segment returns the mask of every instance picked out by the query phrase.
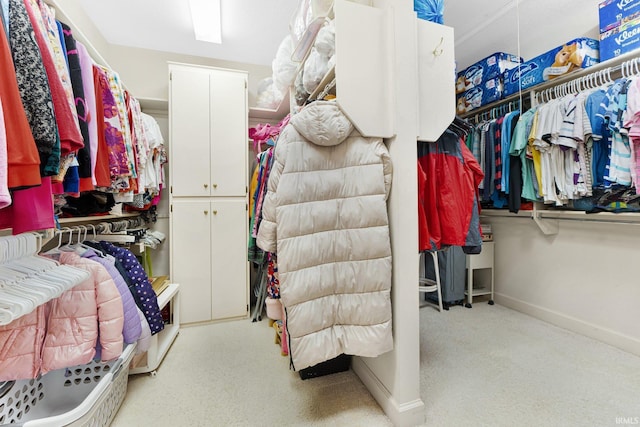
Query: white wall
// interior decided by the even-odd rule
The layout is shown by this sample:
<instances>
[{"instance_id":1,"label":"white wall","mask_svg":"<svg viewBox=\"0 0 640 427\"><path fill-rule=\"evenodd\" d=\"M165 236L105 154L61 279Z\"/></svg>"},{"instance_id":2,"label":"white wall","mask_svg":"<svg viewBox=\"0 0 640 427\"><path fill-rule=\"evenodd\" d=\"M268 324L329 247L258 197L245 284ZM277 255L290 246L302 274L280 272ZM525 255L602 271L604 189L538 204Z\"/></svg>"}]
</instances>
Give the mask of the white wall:
<instances>
[{"instance_id":1,"label":"white wall","mask_svg":"<svg viewBox=\"0 0 640 427\"><path fill-rule=\"evenodd\" d=\"M445 2L445 24L454 27L456 32L456 54L458 69L463 69L477 61L495 52L504 52L521 55L524 59L528 60L578 37L598 38L598 5L602 0L525 0L479 1L452 0Z\"/></svg>"},{"instance_id":2,"label":"white wall","mask_svg":"<svg viewBox=\"0 0 640 427\"><path fill-rule=\"evenodd\" d=\"M590 222L559 221L559 234L550 236L543 235L531 219L511 218L485 218L493 227L495 246L495 286L497 302L574 331L608 343L640 356L640 288L637 275L639 226L624 224L602 224Z\"/></svg>"},{"instance_id":3,"label":"white wall","mask_svg":"<svg viewBox=\"0 0 640 427\"><path fill-rule=\"evenodd\" d=\"M249 71L249 106L255 105L255 100L258 84L263 78L272 76L271 67L251 64L247 64L179 54L113 45L111 45L109 62L112 68L119 72L126 86L136 97L147 98L168 99L168 61L202 65Z\"/></svg>"},{"instance_id":4,"label":"white wall","mask_svg":"<svg viewBox=\"0 0 640 427\"><path fill-rule=\"evenodd\" d=\"M110 45L92 22L84 11L78 0L50 0L46 2L53 5L56 10L56 18L72 26L74 37L84 43L92 55L91 47L100 54L107 63L109 63ZM94 61L99 59L94 57Z\"/></svg>"}]
</instances>

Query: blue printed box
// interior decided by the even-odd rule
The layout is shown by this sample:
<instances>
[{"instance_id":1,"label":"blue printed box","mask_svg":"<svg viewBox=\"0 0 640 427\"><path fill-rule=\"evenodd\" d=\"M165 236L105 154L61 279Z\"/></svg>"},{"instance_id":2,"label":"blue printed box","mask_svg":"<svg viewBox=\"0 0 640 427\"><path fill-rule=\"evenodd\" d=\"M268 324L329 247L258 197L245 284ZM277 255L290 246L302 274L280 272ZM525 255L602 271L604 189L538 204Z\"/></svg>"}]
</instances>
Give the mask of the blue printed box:
<instances>
[{"instance_id":1,"label":"blue printed box","mask_svg":"<svg viewBox=\"0 0 640 427\"><path fill-rule=\"evenodd\" d=\"M634 17L638 17L640 12L640 0L606 0L599 4L599 11L600 33L603 33L612 29L622 24L626 21L634 19Z\"/></svg>"},{"instance_id":2,"label":"blue printed box","mask_svg":"<svg viewBox=\"0 0 640 427\"><path fill-rule=\"evenodd\" d=\"M500 76L487 81L461 94L457 98L457 114L464 114L482 106L502 99L503 95L503 88Z\"/></svg>"},{"instance_id":3,"label":"blue printed box","mask_svg":"<svg viewBox=\"0 0 640 427\"><path fill-rule=\"evenodd\" d=\"M504 73L504 95L508 96L518 92L521 86L523 90L552 79L581 69L587 68L599 62L599 40L584 38L578 38L532 59L515 68Z\"/></svg>"},{"instance_id":4,"label":"blue printed box","mask_svg":"<svg viewBox=\"0 0 640 427\"><path fill-rule=\"evenodd\" d=\"M624 54L640 47L640 18L636 19L637 20L630 21L601 34L600 46L601 60L604 61Z\"/></svg>"},{"instance_id":5,"label":"blue printed box","mask_svg":"<svg viewBox=\"0 0 640 427\"><path fill-rule=\"evenodd\" d=\"M501 52L497 52L479 61L458 73L456 83L456 94L460 94L494 78L501 76L505 70L515 67L523 60L514 55Z\"/></svg>"}]
</instances>

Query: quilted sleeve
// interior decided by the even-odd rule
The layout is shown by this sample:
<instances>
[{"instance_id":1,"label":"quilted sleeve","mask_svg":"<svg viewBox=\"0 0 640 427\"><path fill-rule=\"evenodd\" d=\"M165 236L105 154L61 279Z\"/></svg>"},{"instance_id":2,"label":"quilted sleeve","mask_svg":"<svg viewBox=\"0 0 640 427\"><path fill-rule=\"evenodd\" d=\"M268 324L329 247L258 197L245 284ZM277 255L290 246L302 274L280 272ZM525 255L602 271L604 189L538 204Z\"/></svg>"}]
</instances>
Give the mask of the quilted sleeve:
<instances>
[{"instance_id":1,"label":"quilted sleeve","mask_svg":"<svg viewBox=\"0 0 640 427\"><path fill-rule=\"evenodd\" d=\"M122 300L124 318L123 335L124 343L128 344L136 342L140 338L141 332L141 327L137 312L138 308L131 292L123 277L114 266L109 267L103 264L109 275L113 280L120 295Z\"/></svg>"},{"instance_id":2,"label":"quilted sleeve","mask_svg":"<svg viewBox=\"0 0 640 427\"><path fill-rule=\"evenodd\" d=\"M123 349L123 332L124 317L122 300L114 282L103 266L97 264L94 274L96 286L96 302L98 310L99 334L100 343L102 348L101 358L104 362L118 358L121 354Z\"/></svg>"},{"instance_id":3,"label":"quilted sleeve","mask_svg":"<svg viewBox=\"0 0 640 427\"><path fill-rule=\"evenodd\" d=\"M262 220L259 227L256 243L262 250L273 253L277 253L277 234L276 211L278 201L277 194L278 184L281 176L284 170L284 161L286 153L286 136L284 131L276 146L273 165L268 178L267 192L262 207Z\"/></svg>"},{"instance_id":4,"label":"quilted sleeve","mask_svg":"<svg viewBox=\"0 0 640 427\"><path fill-rule=\"evenodd\" d=\"M385 187L385 193L386 195L385 200L388 199L391 187L393 171L392 161L391 160L388 149L382 140L376 138L376 153L381 159L383 164L383 168Z\"/></svg>"},{"instance_id":5,"label":"quilted sleeve","mask_svg":"<svg viewBox=\"0 0 640 427\"><path fill-rule=\"evenodd\" d=\"M140 354L146 352L150 348L151 342L151 331L148 323L144 315L140 309L136 306L136 311L139 317L141 328L141 333L139 338L137 342L136 354Z\"/></svg>"}]
</instances>

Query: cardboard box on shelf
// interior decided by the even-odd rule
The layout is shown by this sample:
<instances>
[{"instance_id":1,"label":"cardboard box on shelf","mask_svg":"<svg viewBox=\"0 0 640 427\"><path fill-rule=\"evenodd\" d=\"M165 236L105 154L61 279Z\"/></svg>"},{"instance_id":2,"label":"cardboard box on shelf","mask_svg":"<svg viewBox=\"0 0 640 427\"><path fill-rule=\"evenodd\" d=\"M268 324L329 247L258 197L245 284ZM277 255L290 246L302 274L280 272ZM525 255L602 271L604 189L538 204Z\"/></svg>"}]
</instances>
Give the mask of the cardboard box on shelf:
<instances>
[{"instance_id":1,"label":"cardboard box on shelf","mask_svg":"<svg viewBox=\"0 0 640 427\"><path fill-rule=\"evenodd\" d=\"M501 79L499 77L490 80L465 92L457 97L457 106L456 108L457 114L464 114L482 106L502 99L503 95L503 87Z\"/></svg>"},{"instance_id":2,"label":"cardboard box on shelf","mask_svg":"<svg viewBox=\"0 0 640 427\"><path fill-rule=\"evenodd\" d=\"M500 77L508 69L515 67L523 60L515 55L502 52L496 52L461 71L457 74L456 87L456 94L460 94L473 88L479 86L488 81Z\"/></svg>"},{"instance_id":3,"label":"cardboard box on shelf","mask_svg":"<svg viewBox=\"0 0 640 427\"><path fill-rule=\"evenodd\" d=\"M156 294L156 295L160 295L169 285L170 284L169 277L167 276L157 276L159 277L154 277L150 278L152 288Z\"/></svg>"},{"instance_id":4,"label":"cardboard box on shelf","mask_svg":"<svg viewBox=\"0 0 640 427\"><path fill-rule=\"evenodd\" d=\"M599 3L599 23L600 33L603 33L623 24L623 23L634 19L638 17L640 12L640 0L607 0Z\"/></svg>"},{"instance_id":5,"label":"cardboard box on shelf","mask_svg":"<svg viewBox=\"0 0 640 427\"><path fill-rule=\"evenodd\" d=\"M600 53L602 61L608 60L629 52L640 47L640 17L607 31L600 35Z\"/></svg>"},{"instance_id":6,"label":"cardboard box on shelf","mask_svg":"<svg viewBox=\"0 0 640 427\"><path fill-rule=\"evenodd\" d=\"M520 88L526 89L552 79L596 64L600 61L599 46L599 40L587 38L577 38L532 59L515 68L508 70L504 73L504 97L518 92Z\"/></svg>"}]
</instances>

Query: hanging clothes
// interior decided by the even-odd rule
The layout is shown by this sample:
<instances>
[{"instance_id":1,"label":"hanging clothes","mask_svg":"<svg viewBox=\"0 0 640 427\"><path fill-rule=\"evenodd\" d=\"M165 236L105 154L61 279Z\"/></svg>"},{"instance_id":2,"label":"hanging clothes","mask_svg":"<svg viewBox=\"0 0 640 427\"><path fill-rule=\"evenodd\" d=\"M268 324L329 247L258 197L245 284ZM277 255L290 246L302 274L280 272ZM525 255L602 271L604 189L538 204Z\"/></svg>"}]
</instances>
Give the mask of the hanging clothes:
<instances>
[{"instance_id":1,"label":"hanging clothes","mask_svg":"<svg viewBox=\"0 0 640 427\"><path fill-rule=\"evenodd\" d=\"M8 185L10 189L24 187L28 187L40 185L41 181L39 164L40 160L38 152L22 102L17 84L17 80L11 56L11 50L5 33L3 30L0 34L0 72L3 77L0 80L0 97L3 107L7 144Z\"/></svg>"},{"instance_id":2,"label":"hanging clothes","mask_svg":"<svg viewBox=\"0 0 640 427\"><path fill-rule=\"evenodd\" d=\"M90 170L92 185L97 187L97 181L95 177L95 173L97 160L98 140L98 133L96 99L93 75L93 62L85 46L76 40L76 45L78 53L78 57L80 65L82 82L85 99L85 121L87 125L87 130L89 146L90 162ZM87 141L85 138L85 145Z\"/></svg>"},{"instance_id":3,"label":"hanging clothes","mask_svg":"<svg viewBox=\"0 0 640 427\"><path fill-rule=\"evenodd\" d=\"M110 179L107 187L117 191L121 190L125 190L129 188L128 178L131 174L129 167L129 159L126 147L125 148L124 131L119 116L118 107L110 85L108 76L101 67L94 66L94 75L97 75L96 90L100 90L100 98L102 101L102 111L98 112L101 115L104 138L107 148L105 151L108 155L109 173Z\"/></svg>"},{"instance_id":4,"label":"hanging clothes","mask_svg":"<svg viewBox=\"0 0 640 427\"><path fill-rule=\"evenodd\" d=\"M40 372L41 360L41 353L46 327L46 305L40 305L34 311L15 320L7 325L0 325L0 342L5 343L0 351L0 381L7 381L36 378Z\"/></svg>"},{"instance_id":5,"label":"hanging clothes","mask_svg":"<svg viewBox=\"0 0 640 427\"><path fill-rule=\"evenodd\" d=\"M48 84L51 93L58 134L58 138L53 149L53 155L57 156L66 155L79 147L82 141L82 136L77 125L77 119L74 118L73 113L69 104L65 90L57 71L52 51L50 47L41 13L37 5L33 6L34 2L31 0L23 0L34 31L35 38L39 48L41 56L46 72Z\"/></svg>"},{"instance_id":6,"label":"hanging clothes","mask_svg":"<svg viewBox=\"0 0 640 427\"><path fill-rule=\"evenodd\" d=\"M446 246L464 246L467 253L477 253L482 244L479 216L479 199L478 188L484 177L479 164L460 136L448 129L435 143L418 143L418 160L424 175L418 188L424 188L424 195L418 198L423 201L426 224L421 224L419 230L426 234L419 239L426 246L420 246L419 251L436 250Z\"/></svg>"},{"instance_id":7,"label":"hanging clothes","mask_svg":"<svg viewBox=\"0 0 640 427\"><path fill-rule=\"evenodd\" d=\"M0 228L11 228L14 235L33 231L50 229L55 227L52 186L51 185L51 177L42 178L41 185L19 190L14 190L12 195L13 199L13 203L9 206L0 210Z\"/></svg>"},{"instance_id":8,"label":"hanging clothes","mask_svg":"<svg viewBox=\"0 0 640 427\"><path fill-rule=\"evenodd\" d=\"M83 142L83 146L77 150L77 154L79 185L79 191L92 191L94 188L91 178L91 149L89 141L88 116L87 105L84 88L81 65L77 46L70 27L61 23L61 26L64 39L71 83L75 101L75 106Z\"/></svg>"},{"instance_id":9,"label":"hanging clothes","mask_svg":"<svg viewBox=\"0 0 640 427\"><path fill-rule=\"evenodd\" d=\"M138 313L138 309L134 299L127 285L122 276L118 271L114 263L106 258L98 256L95 251L88 249L82 253L82 257L96 262L102 265L112 279L122 299L123 311L123 327L122 331L124 343L129 344L137 342L142 333L142 328Z\"/></svg>"},{"instance_id":10,"label":"hanging clothes","mask_svg":"<svg viewBox=\"0 0 640 427\"><path fill-rule=\"evenodd\" d=\"M308 105L293 117L278 139L273 167L268 180L268 191L263 208L263 219L259 226L257 244L264 251L277 253L281 300L286 312L285 320L291 366L296 371L345 354L374 357L393 349L390 291L391 283L391 251L386 201L391 187L392 167L387 148L380 138L366 138L360 135L334 101L317 101Z\"/></svg>"},{"instance_id":11,"label":"hanging clothes","mask_svg":"<svg viewBox=\"0 0 640 427\"><path fill-rule=\"evenodd\" d=\"M60 154L56 146L58 142L58 132L53 109L53 104L46 73L39 48L34 38L35 34L25 7L23 0L10 0L9 5L11 33L10 41L17 81L22 101L39 154L40 160L40 172L42 176L51 176L57 174Z\"/></svg>"},{"instance_id":12,"label":"hanging clothes","mask_svg":"<svg viewBox=\"0 0 640 427\"><path fill-rule=\"evenodd\" d=\"M65 367L89 363L96 353L96 344L100 344L102 361L116 360L121 355L123 348L123 310L122 301L115 284L103 266L93 261L82 258L74 252L61 252L60 262L90 272L89 278L51 302L50 312L47 323L47 333L43 344L41 374Z\"/></svg>"},{"instance_id":13,"label":"hanging clothes","mask_svg":"<svg viewBox=\"0 0 640 427\"><path fill-rule=\"evenodd\" d=\"M66 58L66 52L62 46L62 41L55 18L53 10L42 0L30 0L35 12L35 9L39 9L42 19L41 21L42 25L41 30L48 41L48 46L55 64L55 68L63 87L67 104L72 117L72 122L68 123L74 136L73 141L77 146L70 147L69 152L75 151L81 147L83 143L76 110L75 101ZM65 147L63 146L62 155L65 155Z\"/></svg>"},{"instance_id":14,"label":"hanging clothes","mask_svg":"<svg viewBox=\"0 0 640 427\"><path fill-rule=\"evenodd\" d=\"M0 209L5 208L11 204L11 197L8 186L7 165L7 138L4 117L4 108L0 97Z\"/></svg>"},{"instance_id":15,"label":"hanging clothes","mask_svg":"<svg viewBox=\"0 0 640 427\"><path fill-rule=\"evenodd\" d=\"M137 259L131 252L124 248L113 245L107 242L101 242L100 245L105 252L113 256L121 263L130 279L135 285L135 292L139 303L139 307L145 316L150 327L152 335L156 334L164 329L164 324L157 301L157 297L151 286L148 278Z\"/></svg>"}]
</instances>

